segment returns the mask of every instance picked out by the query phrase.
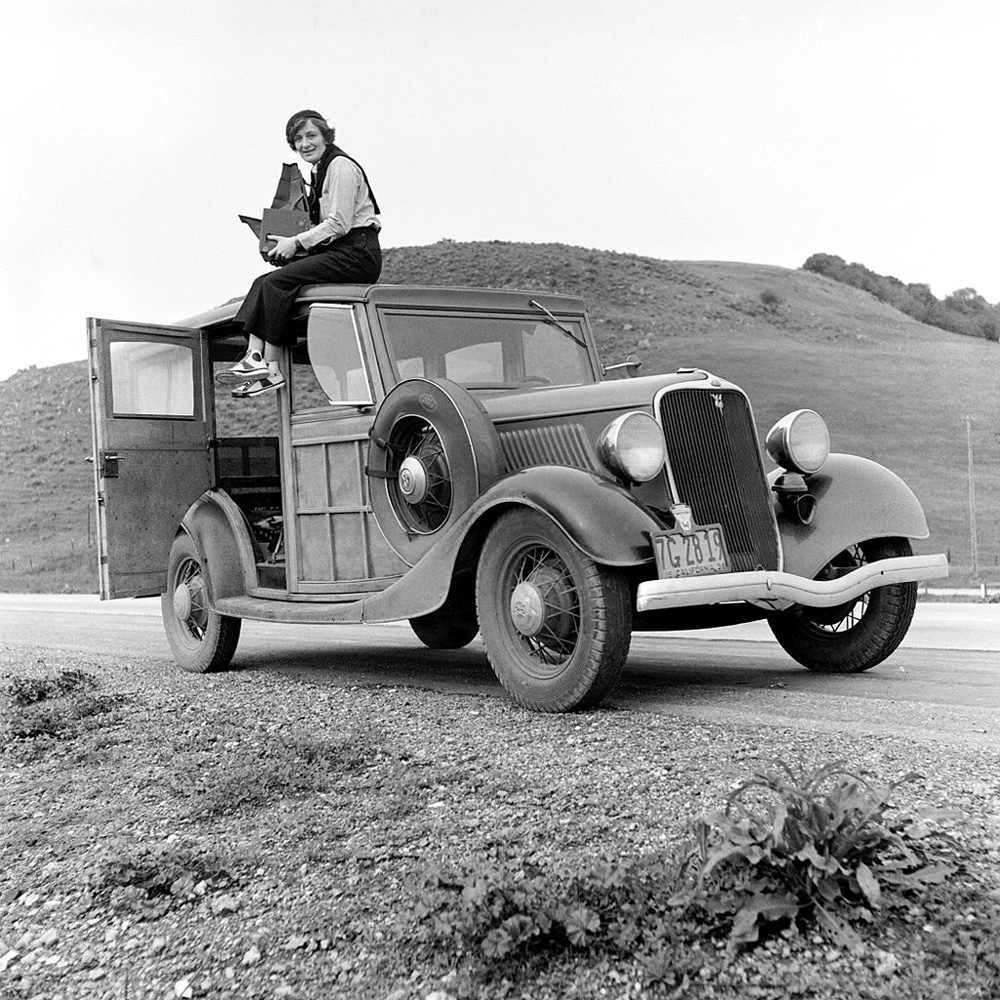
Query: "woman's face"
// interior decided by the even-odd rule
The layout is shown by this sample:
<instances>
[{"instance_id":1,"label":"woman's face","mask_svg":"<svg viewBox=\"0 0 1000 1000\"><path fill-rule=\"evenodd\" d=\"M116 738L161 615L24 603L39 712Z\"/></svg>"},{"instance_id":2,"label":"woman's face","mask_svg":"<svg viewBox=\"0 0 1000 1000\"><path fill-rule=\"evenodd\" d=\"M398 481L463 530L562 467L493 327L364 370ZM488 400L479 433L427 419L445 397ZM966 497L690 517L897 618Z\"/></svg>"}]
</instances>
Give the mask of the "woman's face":
<instances>
[{"instance_id":1,"label":"woman's face","mask_svg":"<svg viewBox=\"0 0 1000 1000\"><path fill-rule=\"evenodd\" d=\"M304 161L310 164L315 164L321 159L327 144L320 130L312 121L308 121L295 133L294 142L296 151Z\"/></svg>"}]
</instances>

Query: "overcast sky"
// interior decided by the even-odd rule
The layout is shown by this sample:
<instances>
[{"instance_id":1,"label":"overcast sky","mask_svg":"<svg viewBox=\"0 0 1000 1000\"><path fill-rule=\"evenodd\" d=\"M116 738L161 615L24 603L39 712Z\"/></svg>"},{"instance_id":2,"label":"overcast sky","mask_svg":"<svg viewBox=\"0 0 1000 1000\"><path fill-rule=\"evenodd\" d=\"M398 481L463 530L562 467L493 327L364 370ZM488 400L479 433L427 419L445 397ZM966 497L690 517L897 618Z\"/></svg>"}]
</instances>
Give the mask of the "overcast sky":
<instances>
[{"instance_id":1,"label":"overcast sky","mask_svg":"<svg viewBox=\"0 0 1000 1000\"><path fill-rule=\"evenodd\" d=\"M496 0L289 0L35 0L4 6L0 98L7 139L1 166L7 228L0 265L4 333L0 379L32 364L43 366L85 358L85 316L169 323L242 294L262 267L251 232L236 219L270 204L282 163L296 159L282 137L288 114L307 106L319 110L337 127L338 143L364 164L383 209L383 246L426 244L442 239L556 242L675 260L734 260L797 267L814 251L836 254L907 282L927 282L938 297L970 285L992 302L1000 301L996 143L1000 6L993 0Z\"/></svg>"}]
</instances>

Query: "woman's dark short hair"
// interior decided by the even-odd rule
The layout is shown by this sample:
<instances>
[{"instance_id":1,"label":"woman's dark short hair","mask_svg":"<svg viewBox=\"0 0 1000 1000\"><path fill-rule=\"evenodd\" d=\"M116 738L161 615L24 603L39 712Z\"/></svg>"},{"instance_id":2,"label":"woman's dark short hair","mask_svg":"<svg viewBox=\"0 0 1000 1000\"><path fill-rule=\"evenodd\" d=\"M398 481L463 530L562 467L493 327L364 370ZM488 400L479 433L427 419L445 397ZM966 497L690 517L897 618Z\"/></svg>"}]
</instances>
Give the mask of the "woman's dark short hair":
<instances>
[{"instance_id":1,"label":"woman's dark short hair","mask_svg":"<svg viewBox=\"0 0 1000 1000\"><path fill-rule=\"evenodd\" d=\"M308 109L294 113L290 118L286 126L285 135L290 148L295 149L295 136L305 124L311 122L318 128L327 144L333 144L335 140L335 128L329 126L324 116L315 110Z\"/></svg>"}]
</instances>

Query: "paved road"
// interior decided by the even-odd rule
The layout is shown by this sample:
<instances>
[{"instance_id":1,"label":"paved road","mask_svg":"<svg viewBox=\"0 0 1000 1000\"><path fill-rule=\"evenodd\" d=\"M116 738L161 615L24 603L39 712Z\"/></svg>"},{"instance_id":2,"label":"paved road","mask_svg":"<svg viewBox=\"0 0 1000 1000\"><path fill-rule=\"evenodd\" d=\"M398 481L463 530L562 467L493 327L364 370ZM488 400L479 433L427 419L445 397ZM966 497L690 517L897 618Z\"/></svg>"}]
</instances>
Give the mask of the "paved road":
<instances>
[{"instance_id":1,"label":"paved road","mask_svg":"<svg viewBox=\"0 0 1000 1000\"><path fill-rule=\"evenodd\" d=\"M1000 606L920 602L911 630L900 649L881 666L858 676L813 675L793 662L774 642L763 623L695 633L635 635L622 683L606 702L609 707L804 729L908 735L918 741L998 748L1000 744ZM267 669L310 676L336 686L376 683L501 696L479 640L460 651L427 651L406 626L294 626L247 622L236 658L242 669ZM159 617L159 600L101 602L88 595L0 595L0 644L123 656L139 654L171 660Z\"/></svg>"}]
</instances>

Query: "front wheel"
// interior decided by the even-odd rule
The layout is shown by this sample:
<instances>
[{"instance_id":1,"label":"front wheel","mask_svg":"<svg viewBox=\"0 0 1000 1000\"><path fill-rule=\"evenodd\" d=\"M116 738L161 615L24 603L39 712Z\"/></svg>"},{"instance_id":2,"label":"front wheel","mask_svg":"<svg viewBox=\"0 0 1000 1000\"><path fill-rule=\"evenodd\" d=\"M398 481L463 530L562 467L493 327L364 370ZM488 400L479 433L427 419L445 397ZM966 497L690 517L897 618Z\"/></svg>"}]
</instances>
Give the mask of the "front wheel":
<instances>
[{"instance_id":1,"label":"front wheel","mask_svg":"<svg viewBox=\"0 0 1000 1000\"><path fill-rule=\"evenodd\" d=\"M484 645L492 667L504 688L517 703L536 712L562 712L596 705L616 682L628 653L631 635L631 611L628 584L623 574L598 565L583 553L546 517L532 510L516 509L500 517L486 538L477 573L476 590L478 617Z\"/></svg>"},{"instance_id":2,"label":"front wheel","mask_svg":"<svg viewBox=\"0 0 1000 1000\"><path fill-rule=\"evenodd\" d=\"M770 628L780 645L796 660L811 671L825 673L858 673L872 668L891 654L903 639L910 625L916 604L917 583L909 582L875 588L856 599L834 608L810 608L802 606L768 617ZM832 579L864 564L890 558L912 555L912 548L906 539L883 538L867 541L842 552L823 569L816 579Z\"/></svg>"},{"instance_id":3,"label":"front wheel","mask_svg":"<svg viewBox=\"0 0 1000 1000\"><path fill-rule=\"evenodd\" d=\"M241 629L241 619L222 615L209 608L205 574L196 547L189 537L182 533L175 540L171 548L168 565L167 591L161 596L161 611L169 645L178 664L186 671L197 673L220 671L227 667L236 651Z\"/></svg>"}]
</instances>

